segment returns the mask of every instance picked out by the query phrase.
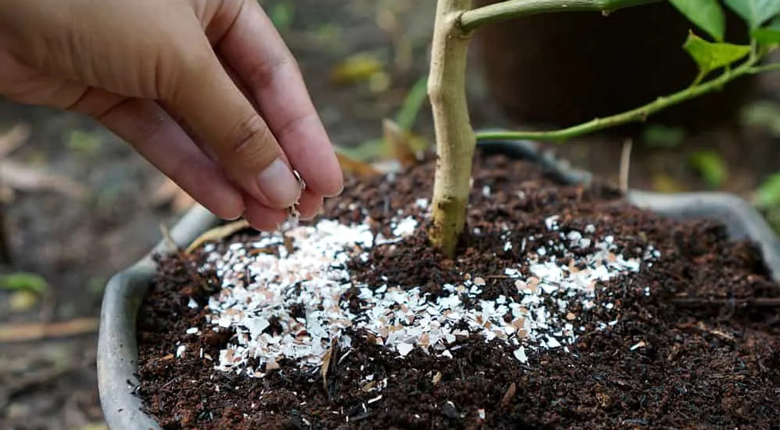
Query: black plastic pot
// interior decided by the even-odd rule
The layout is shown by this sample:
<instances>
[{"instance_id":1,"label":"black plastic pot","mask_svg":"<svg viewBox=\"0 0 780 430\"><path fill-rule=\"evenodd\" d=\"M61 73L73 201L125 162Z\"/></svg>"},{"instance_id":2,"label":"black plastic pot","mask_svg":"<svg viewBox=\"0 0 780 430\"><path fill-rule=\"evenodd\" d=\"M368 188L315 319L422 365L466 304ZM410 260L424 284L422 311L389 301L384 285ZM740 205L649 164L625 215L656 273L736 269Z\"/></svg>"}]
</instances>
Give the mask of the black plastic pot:
<instances>
[{"instance_id":1,"label":"black plastic pot","mask_svg":"<svg viewBox=\"0 0 780 430\"><path fill-rule=\"evenodd\" d=\"M133 394L137 381L136 375L137 365L136 316L156 270L152 257L156 253L165 252L166 244L161 242L148 255L131 267L115 275L109 282L104 296L100 326L97 363L100 399L105 418L111 430L161 430L155 420L141 411L141 400ZM733 195L720 193L695 193L670 195L631 190L628 197L631 202L664 215L681 219L704 218L725 222L732 239L750 239L758 243L774 279L780 280L780 245L775 235L760 215L745 201ZM571 168L548 153L540 152L537 145L529 142L513 142L497 141L481 143L478 148L486 153L502 153L514 158L533 161L549 171L565 183L588 183L593 179L589 173ZM204 208L196 206L170 232L177 245L184 247L206 230L218 224L219 220Z\"/></svg>"}]
</instances>

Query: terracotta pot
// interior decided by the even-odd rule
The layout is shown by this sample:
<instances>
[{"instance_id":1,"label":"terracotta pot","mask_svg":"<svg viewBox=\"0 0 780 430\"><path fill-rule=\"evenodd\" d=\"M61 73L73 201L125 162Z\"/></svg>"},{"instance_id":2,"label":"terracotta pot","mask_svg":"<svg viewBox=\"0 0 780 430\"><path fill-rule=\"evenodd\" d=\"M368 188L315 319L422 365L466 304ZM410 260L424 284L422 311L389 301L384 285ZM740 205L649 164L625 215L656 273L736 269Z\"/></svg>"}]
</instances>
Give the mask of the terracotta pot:
<instances>
[{"instance_id":1,"label":"terracotta pot","mask_svg":"<svg viewBox=\"0 0 780 430\"><path fill-rule=\"evenodd\" d=\"M607 17L591 12L578 12L538 15L484 26L475 32L473 46L478 62L473 66L481 68L490 94L513 122L554 126L566 126L617 113L648 103L659 96L679 91L691 83L697 74L696 66L682 47L692 24L666 1L617 11ZM694 128L734 120L736 110L754 88L755 78L749 76L733 81L720 92L703 96L657 114L651 118L655 122ZM727 40L733 42L747 42L745 24L730 11L727 16ZM476 0L475 6L490 4L498 0Z\"/></svg>"},{"instance_id":2,"label":"terracotta pot","mask_svg":"<svg viewBox=\"0 0 780 430\"><path fill-rule=\"evenodd\" d=\"M165 242L161 242L143 259L128 269L115 275L107 285L102 308L97 361L100 399L106 422L111 430L162 430L153 418L142 412L140 399L133 394L137 381L136 377L138 354L136 335L136 318L143 299L157 270L151 256L166 250ZM637 205L648 208L664 215L681 218L707 218L725 222L732 239L751 239L758 243L764 258L775 279L780 279L780 246L773 232L758 213L744 201L733 195L712 193L667 195L632 191L628 199ZM588 183L593 179L588 172L567 168L565 164L540 151L538 145L528 142L482 142L479 149L488 153L502 153L513 158L529 160L538 163L564 183ZM184 247L206 230L218 224L219 220L202 207L196 206L171 230L171 237L178 245Z\"/></svg>"}]
</instances>

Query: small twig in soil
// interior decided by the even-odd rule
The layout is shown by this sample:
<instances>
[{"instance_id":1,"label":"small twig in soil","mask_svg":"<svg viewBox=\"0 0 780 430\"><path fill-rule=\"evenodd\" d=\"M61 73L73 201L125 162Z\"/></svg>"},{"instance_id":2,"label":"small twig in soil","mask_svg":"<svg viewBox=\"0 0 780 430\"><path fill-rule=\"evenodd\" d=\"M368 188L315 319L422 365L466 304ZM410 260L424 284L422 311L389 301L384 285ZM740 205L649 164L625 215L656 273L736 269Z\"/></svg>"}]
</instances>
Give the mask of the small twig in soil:
<instances>
[{"instance_id":1,"label":"small twig in soil","mask_svg":"<svg viewBox=\"0 0 780 430\"><path fill-rule=\"evenodd\" d=\"M337 353L336 351L338 346L337 339L333 338L330 348L324 354L321 366L321 374L323 381L323 387L326 392L328 391L327 384L327 376L332 360ZM337 361L336 359L332 361Z\"/></svg>"},{"instance_id":2,"label":"small twig in soil","mask_svg":"<svg viewBox=\"0 0 780 430\"><path fill-rule=\"evenodd\" d=\"M632 139L627 139L624 143L622 150L621 156L619 180L619 188L622 194L628 193L629 183L630 161L632 145Z\"/></svg>"},{"instance_id":3,"label":"small twig in soil","mask_svg":"<svg viewBox=\"0 0 780 430\"><path fill-rule=\"evenodd\" d=\"M719 330L710 328L706 326L703 322L699 322L695 324L689 323L682 324L678 324L677 327L683 329L694 328L699 330L705 333L711 334L729 341L733 341L735 340L733 336L729 334Z\"/></svg>"},{"instance_id":4,"label":"small twig in soil","mask_svg":"<svg viewBox=\"0 0 780 430\"><path fill-rule=\"evenodd\" d=\"M53 323L42 323L8 324L0 325L0 344L5 343L17 343L35 341L50 338L61 338L89 334L97 332L99 325L99 320L96 318L81 318L68 321Z\"/></svg>"},{"instance_id":5,"label":"small twig in soil","mask_svg":"<svg viewBox=\"0 0 780 430\"><path fill-rule=\"evenodd\" d=\"M241 220L210 229L197 238L186 248L185 253L189 254L205 243L211 241L218 241L234 234L243 229L250 227L249 223L245 220Z\"/></svg>"},{"instance_id":6,"label":"small twig in soil","mask_svg":"<svg viewBox=\"0 0 780 430\"><path fill-rule=\"evenodd\" d=\"M509 387L506 392L501 401L501 405L504 406L508 406L515 395L516 393L516 384L513 382Z\"/></svg>"},{"instance_id":7,"label":"small twig in soil","mask_svg":"<svg viewBox=\"0 0 780 430\"><path fill-rule=\"evenodd\" d=\"M168 248L173 252L177 252L180 250L178 246L172 237L170 230L166 224L161 223L159 227L162 238Z\"/></svg>"}]
</instances>

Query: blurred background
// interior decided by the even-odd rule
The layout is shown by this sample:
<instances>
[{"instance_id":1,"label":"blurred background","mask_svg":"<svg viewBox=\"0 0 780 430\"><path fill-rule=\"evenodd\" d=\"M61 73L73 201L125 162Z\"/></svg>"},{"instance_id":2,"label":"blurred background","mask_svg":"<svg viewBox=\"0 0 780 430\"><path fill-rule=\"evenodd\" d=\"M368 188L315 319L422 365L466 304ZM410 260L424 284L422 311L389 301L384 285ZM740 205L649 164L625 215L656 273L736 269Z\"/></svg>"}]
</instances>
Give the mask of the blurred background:
<instances>
[{"instance_id":1,"label":"blurred background","mask_svg":"<svg viewBox=\"0 0 780 430\"><path fill-rule=\"evenodd\" d=\"M24 106L0 100L0 429L104 430L96 386L95 365L97 325L104 286L111 275L136 261L161 239L161 227L170 226L193 204L190 199L121 141L87 118L44 108ZM604 20L599 14L571 14L529 18L480 30L471 48L468 89L474 128L546 129L566 126L633 107L687 86L695 74L695 66L680 48L690 26L666 3L618 13ZM264 6L298 60L313 99L334 143L356 158L375 159L384 155L382 120L390 118L420 142L432 142L432 123L424 88L435 2L407 0L262 0ZM780 72L743 79L716 94L652 118L643 123L549 147L561 157L614 181L618 177L621 149L626 138L633 139L630 186L660 191L721 190L737 193L757 205L773 224L780 224ZM730 17L729 38L737 41L744 30Z\"/></svg>"}]
</instances>

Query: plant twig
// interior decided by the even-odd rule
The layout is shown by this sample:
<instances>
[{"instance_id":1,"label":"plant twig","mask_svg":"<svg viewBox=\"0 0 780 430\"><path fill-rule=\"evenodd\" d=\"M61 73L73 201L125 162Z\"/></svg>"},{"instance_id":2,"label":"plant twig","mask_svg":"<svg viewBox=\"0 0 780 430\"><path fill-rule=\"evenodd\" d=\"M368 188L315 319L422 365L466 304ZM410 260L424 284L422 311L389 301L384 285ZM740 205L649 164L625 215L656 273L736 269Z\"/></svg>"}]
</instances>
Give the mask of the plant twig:
<instances>
[{"instance_id":1,"label":"plant twig","mask_svg":"<svg viewBox=\"0 0 780 430\"><path fill-rule=\"evenodd\" d=\"M717 77L698 85L689 87L676 93L659 98L652 102L629 111L603 118L598 118L578 125L563 129L551 131L502 131L477 133L477 140L532 140L562 142L568 139L615 126L633 122L644 121L652 114L685 101L722 88L725 84L751 72L759 58L751 57L736 68L730 71L726 71Z\"/></svg>"},{"instance_id":2,"label":"plant twig","mask_svg":"<svg viewBox=\"0 0 780 430\"><path fill-rule=\"evenodd\" d=\"M619 181L619 185L620 191L624 194L628 192L629 184L630 161L632 145L632 139L627 139L624 143L622 150L621 157L620 168Z\"/></svg>"},{"instance_id":3,"label":"plant twig","mask_svg":"<svg viewBox=\"0 0 780 430\"><path fill-rule=\"evenodd\" d=\"M753 74L757 74L770 71L779 70L780 68L780 63L772 63L767 65L751 67L748 72L748 73Z\"/></svg>"},{"instance_id":4,"label":"plant twig","mask_svg":"<svg viewBox=\"0 0 780 430\"><path fill-rule=\"evenodd\" d=\"M458 21L460 30L467 34L483 25L537 14L563 12L586 11L600 12L606 15L616 10L661 1L659 0L509 0L488 5L464 12L460 16Z\"/></svg>"},{"instance_id":5,"label":"plant twig","mask_svg":"<svg viewBox=\"0 0 780 430\"><path fill-rule=\"evenodd\" d=\"M447 255L453 258L460 233L464 230L467 203L469 197L472 162L476 141L470 122L465 90L466 65L469 37L461 33L457 25L460 14L471 7L471 0L438 0L432 45L430 72L428 82L428 92L432 107L437 145L438 162L435 177L432 207L433 211L433 224L430 236L432 243Z\"/></svg>"},{"instance_id":6,"label":"plant twig","mask_svg":"<svg viewBox=\"0 0 780 430\"><path fill-rule=\"evenodd\" d=\"M185 254L190 254L196 249L207 242L220 240L232 235L246 228L250 227L249 223L246 220L243 219L213 228L205 232L194 240L185 250Z\"/></svg>"},{"instance_id":7,"label":"plant twig","mask_svg":"<svg viewBox=\"0 0 780 430\"><path fill-rule=\"evenodd\" d=\"M99 320L95 318L80 318L67 321L52 323L36 323L10 324L0 325L0 344L5 343L14 343L27 342L51 338L58 338L89 334L96 332L99 326Z\"/></svg>"}]
</instances>

